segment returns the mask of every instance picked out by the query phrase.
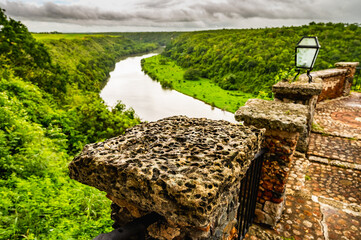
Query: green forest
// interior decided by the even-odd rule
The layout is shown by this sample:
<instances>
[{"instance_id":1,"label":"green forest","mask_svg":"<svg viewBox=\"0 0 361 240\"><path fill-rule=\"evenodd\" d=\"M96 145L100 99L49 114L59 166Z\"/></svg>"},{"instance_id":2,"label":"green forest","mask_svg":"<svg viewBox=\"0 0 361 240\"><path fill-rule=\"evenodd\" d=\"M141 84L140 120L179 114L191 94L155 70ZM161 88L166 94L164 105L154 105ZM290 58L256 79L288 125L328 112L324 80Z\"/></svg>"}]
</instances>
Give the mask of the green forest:
<instances>
[{"instance_id":1,"label":"green forest","mask_svg":"<svg viewBox=\"0 0 361 240\"><path fill-rule=\"evenodd\" d=\"M317 35L322 47L315 68L322 69L331 67L337 61L358 61L361 54L361 28L354 24L312 23L306 26L258 29L224 30L179 33L175 32L141 33L56 34L31 34L22 23L7 17L4 10L0 9L0 192L0 239L91 239L103 232L111 231L110 204L104 193L70 179L68 175L68 164L85 144L96 142L122 134L128 128L141 122L132 109L128 109L120 102L110 111L99 96L99 92L106 82L117 61L133 54L149 52L165 46L164 54L142 61L143 70L166 88L173 88L210 104L233 112L250 97L271 98L271 86L282 78L292 76L295 43L304 35ZM360 90L360 78L355 78L354 90Z\"/></svg>"},{"instance_id":2,"label":"green forest","mask_svg":"<svg viewBox=\"0 0 361 240\"><path fill-rule=\"evenodd\" d=\"M79 151L88 143L100 141L123 133L125 129L140 122L132 109L126 109L120 102L112 111L108 110L98 93L114 67L115 63L123 57L156 49L160 45L156 42L148 43L136 42L123 36L93 35L71 35L34 34L35 39L22 23L9 18L0 10L0 86L0 192L1 196L0 207L0 239L91 239L102 232L111 230L112 222L110 218L110 202L102 192L71 180L68 175L68 164Z\"/></svg>"},{"instance_id":3,"label":"green forest","mask_svg":"<svg viewBox=\"0 0 361 240\"><path fill-rule=\"evenodd\" d=\"M321 45L321 49L314 70L326 69L334 67L334 63L342 61L360 61L361 51L361 27L356 24L313 23L298 27L227 30L205 31L185 33L176 38L167 45L162 55L168 58L162 62L174 62L184 70L192 72L193 80L200 78L209 80L225 90L235 90L259 96L272 97L271 90L272 85L283 78L293 78L294 74L294 48L302 36L317 36ZM152 60L147 60L148 64L144 64L144 70L154 75L157 80L163 78L152 65ZM361 90L361 78L355 78L354 90ZM227 108L227 102L217 107ZM235 106L227 109L235 110Z\"/></svg>"}]
</instances>

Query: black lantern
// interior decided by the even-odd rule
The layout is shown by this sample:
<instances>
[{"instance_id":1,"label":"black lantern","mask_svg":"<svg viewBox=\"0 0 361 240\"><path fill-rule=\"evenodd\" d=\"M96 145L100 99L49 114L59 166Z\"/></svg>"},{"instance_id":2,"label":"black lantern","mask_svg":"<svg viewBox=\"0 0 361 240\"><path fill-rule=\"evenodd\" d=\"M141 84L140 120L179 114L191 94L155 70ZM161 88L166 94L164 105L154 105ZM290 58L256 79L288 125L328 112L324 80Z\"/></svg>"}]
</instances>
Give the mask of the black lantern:
<instances>
[{"instance_id":1,"label":"black lantern","mask_svg":"<svg viewBox=\"0 0 361 240\"><path fill-rule=\"evenodd\" d=\"M301 69L307 69L307 75L309 78L309 83L313 82L312 81L312 76L310 75L310 71L312 70L321 46L320 45L318 41L317 37L302 37L302 38L298 43L295 49L295 62L298 73L295 78L297 77L300 72Z\"/></svg>"}]
</instances>

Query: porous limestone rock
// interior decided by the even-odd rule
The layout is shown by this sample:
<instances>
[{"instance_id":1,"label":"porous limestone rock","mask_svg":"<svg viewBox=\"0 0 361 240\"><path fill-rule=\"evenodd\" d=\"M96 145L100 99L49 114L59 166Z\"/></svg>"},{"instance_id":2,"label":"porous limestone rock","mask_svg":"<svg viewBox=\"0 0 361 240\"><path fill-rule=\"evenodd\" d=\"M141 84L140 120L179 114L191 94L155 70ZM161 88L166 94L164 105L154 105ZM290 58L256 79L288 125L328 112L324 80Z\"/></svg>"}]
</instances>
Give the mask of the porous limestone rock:
<instances>
[{"instance_id":1,"label":"porous limestone rock","mask_svg":"<svg viewBox=\"0 0 361 240\"><path fill-rule=\"evenodd\" d=\"M75 158L69 165L71 178L106 192L114 202L127 208L127 212L135 218L153 211L159 213L171 224L162 228L162 232L169 228L178 230L172 232L172 236L178 234L183 229L191 227L198 229L204 232L205 239L209 239L210 229L215 233L215 225L225 225L229 223L219 223L220 217L225 210L236 211L238 202L233 202L239 191L240 182L247 170L255 154L259 151L263 136L264 130L259 130L253 127L248 127L223 121L210 120L203 118L189 118L182 116L176 116L149 123L144 123L127 130L125 134L102 142L86 145L80 155ZM232 204L232 209L227 205ZM225 220L229 222L234 219Z\"/></svg>"}]
</instances>

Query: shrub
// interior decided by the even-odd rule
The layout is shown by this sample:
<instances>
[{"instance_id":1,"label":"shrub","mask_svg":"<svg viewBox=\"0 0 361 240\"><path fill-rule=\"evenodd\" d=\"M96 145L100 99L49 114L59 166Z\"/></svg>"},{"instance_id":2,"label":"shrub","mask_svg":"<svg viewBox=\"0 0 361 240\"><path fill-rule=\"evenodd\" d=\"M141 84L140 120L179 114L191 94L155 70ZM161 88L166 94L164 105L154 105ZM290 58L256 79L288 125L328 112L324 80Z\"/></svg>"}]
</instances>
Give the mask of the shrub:
<instances>
[{"instance_id":1,"label":"shrub","mask_svg":"<svg viewBox=\"0 0 361 240\"><path fill-rule=\"evenodd\" d=\"M183 76L184 79L187 80L199 80L201 75L200 71L198 69L188 68L190 69L186 70Z\"/></svg>"}]
</instances>

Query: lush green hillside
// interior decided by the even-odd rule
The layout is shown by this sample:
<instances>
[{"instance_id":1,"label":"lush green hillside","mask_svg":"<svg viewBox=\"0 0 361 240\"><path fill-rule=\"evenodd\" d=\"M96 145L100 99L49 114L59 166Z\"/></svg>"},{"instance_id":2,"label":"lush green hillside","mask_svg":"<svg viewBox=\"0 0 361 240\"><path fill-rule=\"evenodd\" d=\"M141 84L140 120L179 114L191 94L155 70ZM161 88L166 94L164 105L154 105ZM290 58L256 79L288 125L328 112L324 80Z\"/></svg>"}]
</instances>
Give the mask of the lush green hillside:
<instances>
[{"instance_id":1,"label":"lush green hillside","mask_svg":"<svg viewBox=\"0 0 361 240\"><path fill-rule=\"evenodd\" d=\"M99 91L105 81L109 76L109 72L114 68L115 63L125 56L138 53L146 52L157 49L160 46L156 43L137 43L120 35L82 34L34 34L35 38L42 42L48 49L52 59L52 62L59 65L69 73L69 81L77 85L77 87L84 90Z\"/></svg>"},{"instance_id":2,"label":"lush green hillside","mask_svg":"<svg viewBox=\"0 0 361 240\"><path fill-rule=\"evenodd\" d=\"M258 95L259 91L270 93L272 84L282 75L287 75L288 71L294 67L294 47L302 36L318 36L320 43L322 47L315 65L315 70L333 67L334 62L343 61L360 61L361 51L361 27L355 24L347 25L342 24L322 23L316 24L312 22L309 26L257 29L225 30L194 32L183 34L179 36L167 45L163 55L175 60L178 65L184 68L190 68L197 69L202 77L210 79L224 89L233 90L239 90Z\"/></svg>"},{"instance_id":3,"label":"lush green hillside","mask_svg":"<svg viewBox=\"0 0 361 240\"><path fill-rule=\"evenodd\" d=\"M0 10L0 94L0 239L91 239L101 232L110 230L112 223L110 219L110 201L105 198L104 194L94 189L78 183L68 177L67 165L85 144L98 141L121 134L129 127L139 123L132 110L125 110L125 106L120 103L110 112L98 95L99 88L108 74L116 60L129 54L146 51L156 48L156 44L137 43L120 36L113 37L105 36L73 36L67 39L50 39L43 36L41 42L35 40L24 25L6 17L2 9Z\"/></svg>"}]
</instances>

